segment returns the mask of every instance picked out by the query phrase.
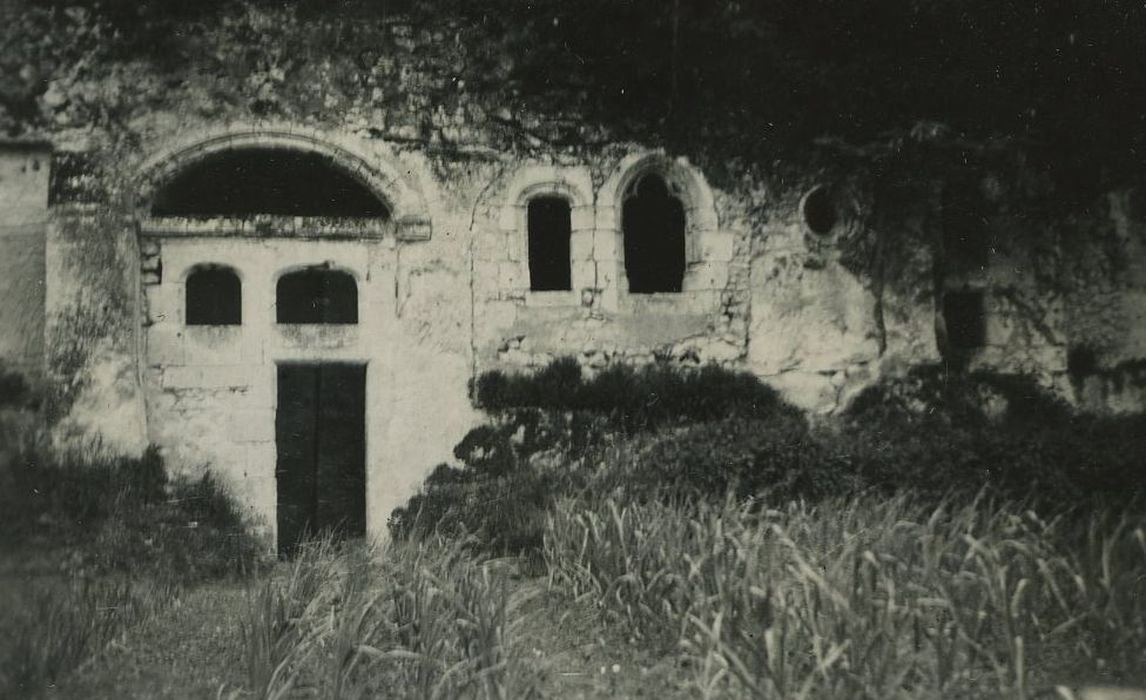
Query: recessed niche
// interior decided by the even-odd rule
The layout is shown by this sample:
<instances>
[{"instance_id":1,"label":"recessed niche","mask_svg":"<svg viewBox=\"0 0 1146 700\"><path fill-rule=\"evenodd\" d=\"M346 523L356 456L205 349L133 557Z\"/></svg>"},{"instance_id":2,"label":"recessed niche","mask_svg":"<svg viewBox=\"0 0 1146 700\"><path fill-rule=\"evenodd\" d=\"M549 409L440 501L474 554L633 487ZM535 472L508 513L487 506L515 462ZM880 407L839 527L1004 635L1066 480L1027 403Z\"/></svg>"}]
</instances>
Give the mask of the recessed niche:
<instances>
[{"instance_id":1,"label":"recessed niche","mask_svg":"<svg viewBox=\"0 0 1146 700\"><path fill-rule=\"evenodd\" d=\"M969 350L982 347L986 344L986 313L984 292L976 290L946 292L943 298L943 313L949 347L956 350Z\"/></svg>"},{"instance_id":2,"label":"recessed niche","mask_svg":"<svg viewBox=\"0 0 1146 700\"><path fill-rule=\"evenodd\" d=\"M242 217L256 215L327 217L361 217L388 218L389 211L385 204L355 177L320 154L282 149L252 147L219 152L189 166L163 185L155 195L152 216L207 217Z\"/></svg>"},{"instance_id":3,"label":"recessed niche","mask_svg":"<svg viewBox=\"0 0 1146 700\"><path fill-rule=\"evenodd\" d=\"M817 185L805 195L801 206L803 218L809 230L818 235L826 235L832 232L838 221L838 216L831 192L828 188L822 185Z\"/></svg>"}]
</instances>

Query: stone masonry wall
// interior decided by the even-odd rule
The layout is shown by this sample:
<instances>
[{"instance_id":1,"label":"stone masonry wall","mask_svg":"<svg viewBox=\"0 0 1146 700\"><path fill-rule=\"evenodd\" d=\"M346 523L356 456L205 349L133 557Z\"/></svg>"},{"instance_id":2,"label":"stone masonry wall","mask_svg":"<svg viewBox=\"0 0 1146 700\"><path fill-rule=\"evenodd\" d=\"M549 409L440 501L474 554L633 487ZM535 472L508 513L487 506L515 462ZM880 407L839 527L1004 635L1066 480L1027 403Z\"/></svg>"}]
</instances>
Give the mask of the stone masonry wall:
<instances>
[{"instance_id":1,"label":"stone masonry wall","mask_svg":"<svg viewBox=\"0 0 1146 700\"><path fill-rule=\"evenodd\" d=\"M28 135L46 145L0 147L0 359L29 368L42 361L54 388L51 409L61 439L98 439L127 453L157 442L174 468L194 474L208 467L222 475L267 528L274 529L275 365L280 361L345 361L367 364L368 528L374 533L477 418L466 383L485 369L529 371L560 355L574 355L591 372L615 363L719 364L751 371L809 412L836 412L872 382L920 364L955 363L944 305L948 293L981 293L983 337L959 356L966 369L1033 372L1050 388L1090 410L1132 411L1146 405L1146 214L1139 189L1114 192L1082 214L1051 214L1036 172L972 162L960 174L982 198L986 260L974 269L953 270L945 247L944 199L953 185L930 176L899 184L858 164L818 165L788 179L712 170L650 143L633 143L566 115L544 118L497 87L508 68L490 46L465 46L453 28L391 20L360 24L306 23L290 11L246 6L173 40L170 61L126 60L96 44L69 47L86 57L75 71L50 74L36 105L50 124ZM262 146L315 152L386 200L394 217L383 225L260 217L230 222L152 217L149 204L157 189L191 163L230 150ZM630 294L625 276L622 211L629 185L648 172L663 178L686 212L686 272L681 293ZM281 326L273 322L274 280L285 270L325 263L350 272L360 285L357 326ZM555 194L571 204L571 291L530 292L525 217L530 199ZM244 323L236 327L189 327L183 320L183 281L191 266L227 264L241 273ZM811 225L806 203L817 185L830 194L830 225ZM488 67L485 85L459 79L461 65ZM53 149L50 208L46 154Z\"/></svg>"}]
</instances>

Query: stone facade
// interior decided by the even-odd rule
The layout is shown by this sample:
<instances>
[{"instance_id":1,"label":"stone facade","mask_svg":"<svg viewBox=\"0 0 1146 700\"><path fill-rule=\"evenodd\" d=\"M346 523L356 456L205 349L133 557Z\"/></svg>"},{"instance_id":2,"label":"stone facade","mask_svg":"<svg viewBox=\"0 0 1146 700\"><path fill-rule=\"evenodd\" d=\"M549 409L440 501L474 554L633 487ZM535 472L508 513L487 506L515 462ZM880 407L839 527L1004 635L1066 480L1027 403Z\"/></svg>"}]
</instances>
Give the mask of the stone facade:
<instances>
[{"instance_id":1,"label":"stone facade","mask_svg":"<svg viewBox=\"0 0 1146 700\"><path fill-rule=\"evenodd\" d=\"M99 436L103 443L127 452L158 443L174 468L193 474L208 468L221 475L271 533L275 528L276 367L285 363L345 362L366 366L367 529L381 534L389 511L407 498L478 417L466 384L486 369L526 371L571 354L591 372L615 363L718 364L751 371L810 412L831 414L876 380L929 362L1033 374L1087 411L1141 410L1146 400L1146 214L1133 190L1112 193L1083 217L1035 220L1020 215L1022 195L999 195L1001 175L988 164L975 171L974 188L986 213L983 257L975 266L955 265L945 245L944 181L921 180L892 197L861 169L810 172L785 187L726 175L717 187L688 159L647 144L602 139L586 127L576 148L532 136L569 129L567 124L491 104L447 77L457 49L432 32L393 21L381 29L388 51L360 58L356 85L254 68L234 90L259 99L234 105L226 94L213 100L200 72L166 75L159 67L108 63L104 80L132 78L140 95L55 83L42 98L58 122L36 138L0 146L0 358L50 380L54 428L62 440ZM373 219L266 216L190 218L154 215L156 194L186 170L219 155L255 149L313 154L384 202L390 216ZM684 270L680 291L632 294L626 277L624 209L636 183L651 173L663 182L684 213ZM315 266L347 272L357 284L357 324L283 324L275 321L276 282L284 273ZM542 196L562 199L569 209L569 289L533 291L530 284L529 203ZM241 324L222 326L186 324L186 279L203 264L230 268L241 280ZM89 110L102 98L128 115L114 124L98 122ZM827 192L828 217L809 217L807 196L817 184ZM971 333L954 328L954 298L970 302ZM208 46L197 65L205 70L221 60ZM226 54L235 44L225 31L212 46ZM258 115L276 103L273 118Z\"/></svg>"}]
</instances>

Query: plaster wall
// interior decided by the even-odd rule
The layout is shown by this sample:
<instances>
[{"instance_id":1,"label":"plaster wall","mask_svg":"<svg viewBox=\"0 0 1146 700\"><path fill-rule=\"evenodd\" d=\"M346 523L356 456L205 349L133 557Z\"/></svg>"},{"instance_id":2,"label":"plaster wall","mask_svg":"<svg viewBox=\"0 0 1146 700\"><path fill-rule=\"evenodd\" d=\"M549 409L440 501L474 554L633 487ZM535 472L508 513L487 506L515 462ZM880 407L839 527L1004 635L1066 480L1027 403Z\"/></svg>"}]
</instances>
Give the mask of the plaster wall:
<instances>
[{"instance_id":1,"label":"plaster wall","mask_svg":"<svg viewBox=\"0 0 1146 700\"><path fill-rule=\"evenodd\" d=\"M383 533L388 513L412 494L428 467L448 457L450 447L475 419L464 390L470 367L466 354L410 332L401 315L408 310L398 300L427 297L426 290L401 290L411 277L403 265L399 244L392 238L374 241L253 239L169 236L144 238L163 268L162 280L147 286L146 367L145 377L149 440L166 448L171 463L193 474L208 468L224 478L270 534L275 531L275 423L277 366L281 363L339 362L366 365L367 529L372 534ZM359 322L353 325L276 324L275 318L275 284L281 273L320 263L353 274L358 286ZM243 324L234 326L189 326L184 323L184 281L192 267L205 263L225 265L238 271L242 284ZM465 308L465 285L453 285L464 297L450 301Z\"/></svg>"}]
</instances>

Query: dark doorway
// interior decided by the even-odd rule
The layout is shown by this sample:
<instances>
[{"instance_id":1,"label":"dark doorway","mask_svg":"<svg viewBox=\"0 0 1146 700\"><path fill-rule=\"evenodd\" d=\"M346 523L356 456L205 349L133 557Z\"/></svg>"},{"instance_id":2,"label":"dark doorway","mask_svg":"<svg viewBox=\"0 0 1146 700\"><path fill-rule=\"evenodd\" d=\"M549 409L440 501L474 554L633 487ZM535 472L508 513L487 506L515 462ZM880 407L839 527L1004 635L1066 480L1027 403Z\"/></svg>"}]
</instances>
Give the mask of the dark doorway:
<instances>
[{"instance_id":1,"label":"dark doorway","mask_svg":"<svg viewBox=\"0 0 1146 700\"><path fill-rule=\"evenodd\" d=\"M277 463L276 467L278 543L280 555L290 556L302 540L329 532L340 538L365 536L365 366L344 364L283 364L278 367L278 404L276 418Z\"/></svg>"}]
</instances>

